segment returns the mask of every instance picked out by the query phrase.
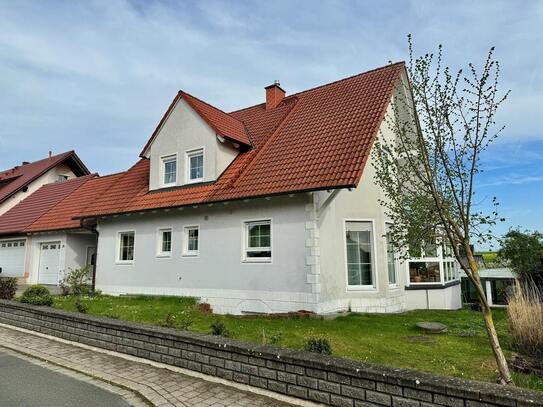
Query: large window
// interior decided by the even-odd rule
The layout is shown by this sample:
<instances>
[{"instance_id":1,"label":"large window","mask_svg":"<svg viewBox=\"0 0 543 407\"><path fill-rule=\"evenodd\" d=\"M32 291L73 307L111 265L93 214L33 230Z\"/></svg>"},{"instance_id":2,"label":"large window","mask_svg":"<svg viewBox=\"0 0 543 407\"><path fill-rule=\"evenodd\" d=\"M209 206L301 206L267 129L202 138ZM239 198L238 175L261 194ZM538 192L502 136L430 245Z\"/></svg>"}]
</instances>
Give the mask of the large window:
<instances>
[{"instance_id":1,"label":"large window","mask_svg":"<svg viewBox=\"0 0 543 407\"><path fill-rule=\"evenodd\" d=\"M261 221L255 221L245 222L245 239L244 260L250 262L270 262L272 257L271 240L271 220L263 220Z\"/></svg>"},{"instance_id":2,"label":"large window","mask_svg":"<svg viewBox=\"0 0 543 407\"><path fill-rule=\"evenodd\" d=\"M387 223L385 226L386 231L386 235L385 237L386 241L387 259L387 265L389 284L392 285L397 285L397 260L396 249L392 240L391 229L390 231L391 225Z\"/></svg>"},{"instance_id":3,"label":"large window","mask_svg":"<svg viewBox=\"0 0 543 407\"><path fill-rule=\"evenodd\" d=\"M118 235L118 261L128 263L132 262L134 259L135 232L131 231L121 232Z\"/></svg>"},{"instance_id":4,"label":"large window","mask_svg":"<svg viewBox=\"0 0 543 407\"><path fill-rule=\"evenodd\" d=\"M160 257L167 257L171 256L172 246L172 228L164 228L158 230L158 246L157 255Z\"/></svg>"},{"instance_id":5,"label":"large window","mask_svg":"<svg viewBox=\"0 0 543 407\"><path fill-rule=\"evenodd\" d=\"M170 155L172 156L162 157L162 171L163 175L162 182L163 186L174 186L177 182L177 155Z\"/></svg>"},{"instance_id":6,"label":"large window","mask_svg":"<svg viewBox=\"0 0 543 407\"><path fill-rule=\"evenodd\" d=\"M184 228L184 245L183 254L186 256L197 256L199 252L199 226L188 226Z\"/></svg>"},{"instance_id":7,"label":"large window","mask_svg":"<svg viewBox=\"0 0 543 407\"><path fill-rule=\"evenodd\" d=\"M448 245L444 244L436 244L430 243L425 245L420 249L415 251L410 250L412 258L408 261L409 279L410 285L423 284L445 284L459 280L458 266L457 262L453 256L452 248Z\"/></svg>"},{"instance_id":8,"label":"large window","mask_svg":"<svg viewBox=\"0 0 543 407\"><path fill-rule=\"evenodd\" d=\"M204 153L203 149L194 150L187 153L187 182L199 182L203 181L204 175Z\"/></svg>"},{"instance_id":9,"label":"large window","mask_svg":"<svg viewBox=\"0 0 543 407\"><path fill-rule=\"evenodd\" d=\"M362 287L373 286L374 260L373 238L372 223L365 221L346 221L346 243L347 265L347 274L348 286L353 287Z\"/></svg>"}]
</instances>

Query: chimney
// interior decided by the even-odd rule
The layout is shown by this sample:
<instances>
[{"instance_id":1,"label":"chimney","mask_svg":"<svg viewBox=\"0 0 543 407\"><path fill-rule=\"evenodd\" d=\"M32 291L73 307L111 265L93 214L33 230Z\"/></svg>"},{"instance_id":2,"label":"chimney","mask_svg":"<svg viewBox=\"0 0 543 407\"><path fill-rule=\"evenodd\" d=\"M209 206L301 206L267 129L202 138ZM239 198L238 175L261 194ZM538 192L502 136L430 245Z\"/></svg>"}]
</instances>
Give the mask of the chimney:
<instances>
[{"instance_id":1,"label":"chimney","mask_svg":"<svg viewBox=\"0 0 543 407\"><path fill-rule=\"evenodd\" d=\"M266 110L272 109L278 106L281 102L285 96L285 91L281 88L278 79L271 85L265 87L266 93Z\"/></svg>"},{"instance_id":2,"label":"chimney","mask_svg":"<svg viewBox=\"0 0 543 407\"><path fill-rule=\"evenodd\" d=\"M48 156L49 159L53 158L52 157L52 151L49 151Z\"/></svg>"}]
</instances>

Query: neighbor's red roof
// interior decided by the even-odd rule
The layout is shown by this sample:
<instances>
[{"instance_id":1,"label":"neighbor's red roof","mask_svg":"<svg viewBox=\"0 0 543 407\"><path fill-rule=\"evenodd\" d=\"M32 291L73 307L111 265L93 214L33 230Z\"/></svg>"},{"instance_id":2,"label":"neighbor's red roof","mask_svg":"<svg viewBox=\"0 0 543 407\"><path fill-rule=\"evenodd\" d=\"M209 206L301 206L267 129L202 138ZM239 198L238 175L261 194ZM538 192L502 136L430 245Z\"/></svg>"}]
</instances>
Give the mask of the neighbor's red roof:
<instances>
[{"instance_id":1,"label":"neighbor's red roof","mask_svg":"<svg viewBox=\"0 0 543 407\"><path fill-rule=\"evenodd\" d=\"M179 91L178 95L176 96L151 137L141 152L140 156L143 157L146 151L158 134L162 126L180 99L184 99L217 134L232 141L246 145L251 147L251 142L244 125L241 121L213 106L183 91Z\"/></svg>"},{"instance_id":2,"label":"neighbor's red roof","mask_svg":"<svg viewBox=\"0 0 543 407\"><path fill-rule=\"evenodd\" d=\"M216 182L161 191L149 191L149 161L143 158L113 183L109 189L78 216L84 217L215 202L321 189L356 187L360 179L372 146L392 96L394 88L405 68L403 63L396 63L286 97L276 109L266 110L264 103L227 114L221 112L221 117L228 116L241 123L251 136L253 149L240 153ZM185 93L181 93L176 98L182 97L189 101L198 100ZM202 102L198 102L214 111L212 107ZM146 147L153 141L154 133Z\"/></svg>"},{"instance_id":3,"label":"neighbor's red roof","mask_svg":"<svg viewBox=\"0 0 543 407\"><path fill-rule=\"evenodd\" d=\"M0 203L4 202L8 198L27 186L33 181L57 165L66 162L72 167L76 175L85 175L90 173L74 151L69 151L51 157L23 165L17 166L7 170L0 171Z\"/></svg>"},{"instance_id":4,"label":"neighbor's red roof","mask_svg":"<svg viewBox=\"0 0 543 407\"><path fill-rule=\"evenodd\" d=\"M0 216L0 234L9 234L22 232L55 206L85 183L96 175L88 175L61 182L53 183L44 185L5 213Z\"/></svg>"},{"instance_id":5,"label":"neighbor's red roof","mask_svg":"<svg viewBox=\"0 0 543 407\"><path fill-rule=\"evenodd\" d=\"M122 173L105 176L92 178L83 183L75 190L30 225L24 229L24 232L33 232L72 229L80 228L80 221L73 218L78 215L90 204L94 201L120 177Z\"/></svg>"}]
</instances>

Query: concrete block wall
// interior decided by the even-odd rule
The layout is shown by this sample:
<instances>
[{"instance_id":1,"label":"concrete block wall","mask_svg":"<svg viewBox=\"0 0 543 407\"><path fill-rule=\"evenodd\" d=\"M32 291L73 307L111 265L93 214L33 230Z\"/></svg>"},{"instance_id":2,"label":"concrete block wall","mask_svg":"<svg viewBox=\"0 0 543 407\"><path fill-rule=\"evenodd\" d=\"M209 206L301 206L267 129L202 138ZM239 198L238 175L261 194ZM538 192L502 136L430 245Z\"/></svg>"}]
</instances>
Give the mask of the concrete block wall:
<instances>
[{"instance_id":1,"label":"concrete block wall","mask_svg":"<svg viewBox=\"0 0 543 407\"><path fill-rule=\"evenodd\" d=\"M72 341L144 358L288 395L333 406L352 407L386 406L393 407L528 407L543 406L543 393L492 384L444 377L401 369L384 367L343 359L304 352L257 345L220 337L131 323L6 301L0 301L0 323L20 327Z\"/></svg>"}]
</instances>

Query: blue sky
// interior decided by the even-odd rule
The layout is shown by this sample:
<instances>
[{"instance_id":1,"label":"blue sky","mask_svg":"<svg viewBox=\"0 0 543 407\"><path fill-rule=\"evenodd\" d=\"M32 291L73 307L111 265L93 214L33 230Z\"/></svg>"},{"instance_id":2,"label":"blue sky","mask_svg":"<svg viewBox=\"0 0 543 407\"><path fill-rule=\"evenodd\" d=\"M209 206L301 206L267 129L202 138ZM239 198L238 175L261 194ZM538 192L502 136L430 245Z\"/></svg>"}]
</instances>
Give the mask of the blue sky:
<instances>
[{"instance_id":1,"label":"blue sky","mask_svg":"<svg viewBox=\"0 0 543 407\"><path fill-rule=\"evenodd\" d=\"M439 43L444 44L448 65L458 67L470 61L480 63L489 47L496 46L496 56L502 63L502 87L513 92L498 117L498 122L507 126L500 140L489 150L485 160L485 172L480 176L478 194L483 206L493 196L497 196L506 222L496 230L500 234L512 226L543 230L543 130L539 122L543 114L543 32L540 27L543 17L543 1L315 1L131 1L113 0L72 2L66 1L19 1L0 1L0 121L0 168L7 168L23 161L43 158L50 149L56 152L75 149L92 170L105 174L126 169L133 163L178 89L184 89L228 111L263 101L265 86L278 78L288 94L407 58L406 34L413 33L417 53L431 51Z\"/></svg>"}]
</instances>

